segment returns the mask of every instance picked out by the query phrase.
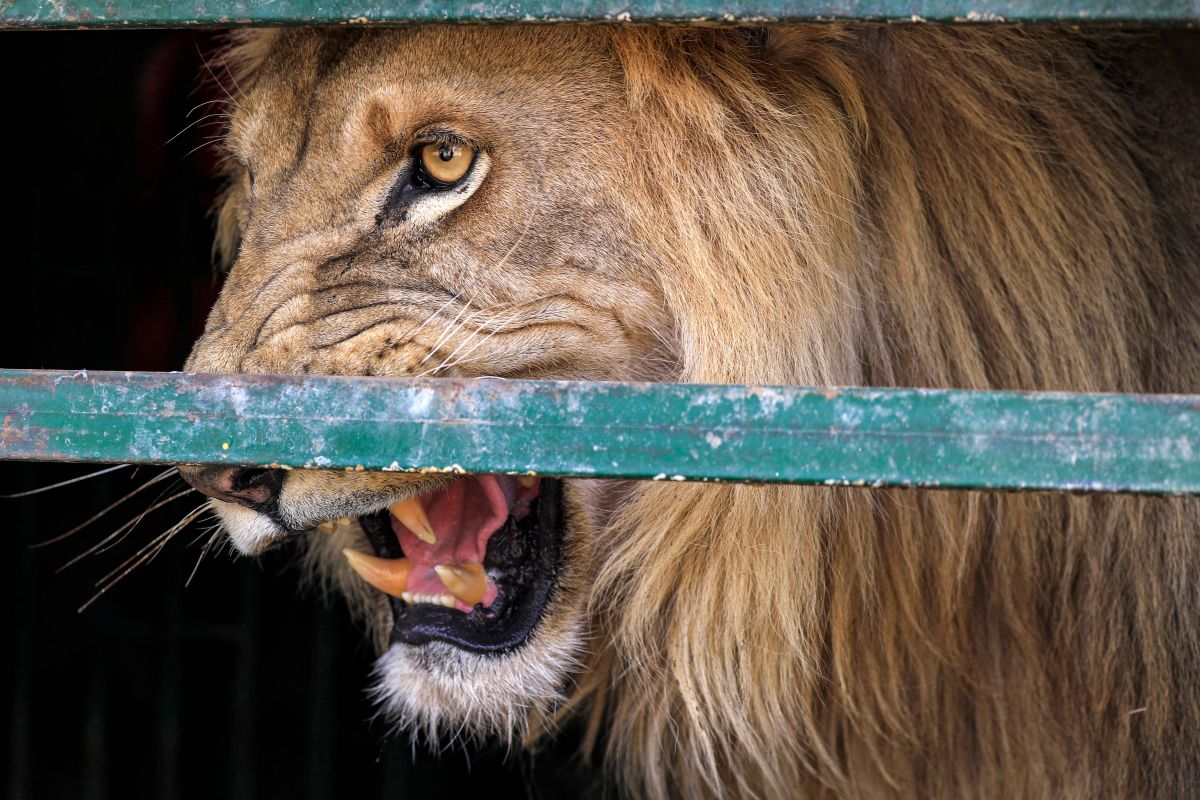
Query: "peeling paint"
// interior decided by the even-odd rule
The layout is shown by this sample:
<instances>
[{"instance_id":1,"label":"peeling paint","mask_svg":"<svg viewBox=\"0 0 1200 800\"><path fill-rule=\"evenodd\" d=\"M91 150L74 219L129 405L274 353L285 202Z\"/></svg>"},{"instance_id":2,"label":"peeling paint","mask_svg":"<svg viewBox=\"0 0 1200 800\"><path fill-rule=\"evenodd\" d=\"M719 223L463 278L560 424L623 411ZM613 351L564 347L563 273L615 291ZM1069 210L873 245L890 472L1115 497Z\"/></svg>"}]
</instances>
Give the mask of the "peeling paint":
<instances>
[{"instance_id":1,"label":"peeling paint","mask_svg":"<svg viewBox=\"0 0 1200 800\"><path fill-rule=\"evenodd\" d=\"M474 380L0 371L0 458L28 460L117 461L145 463L227 463L308 469L373 470L455 475L476 472L632 479L810 483L834 486L895 486L1200 493L1200 397L987 392L898 389L709 386Z\"/></svg>"}]
</instances>

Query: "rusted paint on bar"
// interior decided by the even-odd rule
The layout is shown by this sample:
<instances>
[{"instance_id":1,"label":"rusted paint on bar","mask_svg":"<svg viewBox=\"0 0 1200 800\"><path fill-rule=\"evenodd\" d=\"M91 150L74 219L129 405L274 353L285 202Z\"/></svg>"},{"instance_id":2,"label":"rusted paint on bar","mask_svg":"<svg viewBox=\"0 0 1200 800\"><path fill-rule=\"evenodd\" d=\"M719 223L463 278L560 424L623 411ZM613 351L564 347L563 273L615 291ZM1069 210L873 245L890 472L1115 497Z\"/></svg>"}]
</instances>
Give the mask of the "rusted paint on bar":
<instances>
[{"instance_id":1,"label":"rusted paint on bar","mask_svg":"<svg viewBox=\"0 0 1200 800\"><path fill-rule=\"evenodd\" d=\"M1013 393L907 389L847 389L516 381L28 371L0 371L0 458L63 461L277 465L286 467L512 473L524 472L573 477L748 481L862 485L1171 493L1200 493L1200 397Z\"/></svg>"}]
</instances>

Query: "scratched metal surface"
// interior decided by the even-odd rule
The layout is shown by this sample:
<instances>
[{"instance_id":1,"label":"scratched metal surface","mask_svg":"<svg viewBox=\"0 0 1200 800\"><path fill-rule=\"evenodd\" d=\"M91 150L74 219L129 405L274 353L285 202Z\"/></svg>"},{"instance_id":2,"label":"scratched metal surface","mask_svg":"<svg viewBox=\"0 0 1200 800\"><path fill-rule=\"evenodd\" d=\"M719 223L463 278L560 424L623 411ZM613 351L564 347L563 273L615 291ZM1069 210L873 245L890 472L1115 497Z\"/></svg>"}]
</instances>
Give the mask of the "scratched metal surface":
<instances>
[{"instance_id":1,"label":"scratched metal surface","mask_svg":"<svg viewBox=\"0 0 1200 800\"><path fill-rule=\"evenodd\" d=\"M841 20L976 22L1027 21L1193 23L1200 21L1200 0L891 0L724 0L557 0L409 0L389 3L378 0L83 0L0 0L0 27L78 27L187 26L231 27L241 25L383 24L448 22L590 21L609 22L649 21L730 23Z\"/></svg>"},{"instance_id":2,"label":"scratched metal surface","mask_svg":"<svg viewBox=\"0 0 1200 800\"><path fill-rule=\"evenodd\" d=\"M519 381L31 371L0 371L0 459L106 462L238 464L314 468L512 473L663 480L718 480L861 485L1172 493L1200 493L1200 396L1043 394L890 389L836 389Z\"/></svg>"}]
</instances>

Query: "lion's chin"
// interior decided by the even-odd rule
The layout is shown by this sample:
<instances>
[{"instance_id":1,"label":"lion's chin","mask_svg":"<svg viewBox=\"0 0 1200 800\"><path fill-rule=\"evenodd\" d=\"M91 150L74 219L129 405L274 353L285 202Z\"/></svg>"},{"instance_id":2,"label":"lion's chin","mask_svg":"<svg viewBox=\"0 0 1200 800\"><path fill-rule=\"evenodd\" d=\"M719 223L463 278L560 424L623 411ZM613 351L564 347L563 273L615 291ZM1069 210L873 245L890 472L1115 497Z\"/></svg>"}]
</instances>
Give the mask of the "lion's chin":
<instances>
[{"instance_id":1,"label":"lion's chin","mask_svg":"<svg viewBox=\"0 0 1200 800\"><path fill-rule=\"evenodd\" d=\"M376 663L372 693L387 719L396 727L433 746L442 747L462 738L497 737L511 744L525 737L531 715L548 713L563 700L567 676L575 672L582 641L580 620L573 614L556 613L520 647L498 656L474 653L440 641L422 645L392 644Z\"/></svg>"}]
</instances>

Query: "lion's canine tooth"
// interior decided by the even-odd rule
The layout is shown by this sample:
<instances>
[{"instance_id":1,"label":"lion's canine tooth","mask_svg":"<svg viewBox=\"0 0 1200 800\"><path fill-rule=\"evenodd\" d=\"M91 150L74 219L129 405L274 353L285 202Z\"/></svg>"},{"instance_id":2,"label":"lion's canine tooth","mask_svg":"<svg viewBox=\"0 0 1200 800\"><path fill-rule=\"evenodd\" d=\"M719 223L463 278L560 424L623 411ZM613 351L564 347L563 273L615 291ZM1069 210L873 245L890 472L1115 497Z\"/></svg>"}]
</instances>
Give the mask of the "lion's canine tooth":
<instances>
[{"instance_id":1,"label":"lion's canine tooth","mask_svg":"<svg viewBox=\"0 0 1200 800\"><path fill-rule=\"evenodd\" d=\"M482 564L472 562L461 564L441 564L434 567L436 573L443 584L451 594L465 605L472 606L482 601L487 588L487 578Z\"/></svg>"},{"instance_id":2,"label":"lion's canine tooth","mask_svg":"<svg viewBox=\"0 0 1200 800\"><path fill-rule=\"evenodd\" d=\"M421 540L429 544L436 544L436 536L419 498L414 497L395 503L389 507L390 513L415 535Z\"/></svg>"},{"instance_id":3,"label":"lion's canine tooth","mask_svg":"<svg viewBox=\"0 0 1200 800\"><path fill-rule=\"evenodd\" d=\"M337 529L337 523L330 521L319 523L318 528L320 532L327 534L331 534Z\"/></svg>"},{"instance_id":4,"label":"lion's canine tooth","mask_svg":"<svg viewBox=\"0 0 1200 800\"><path fill-rule=\"evenodd\" d=\"M412 565L408 558L388 559L378 557L347 548L342 551L350 567L368 584L391 596L402 597L405 592Z\"/></svg>"},{"instance_id":5,"label":"lion's canine tooth","mask_svg":"<svg viewBox=\"0 0 1200 800\"><path fill-rule=\"evenodd\" d=\"M352 520L347 517L342 517L338 519L336 524L340 526L348 526L352 524Z\"/></svg>"}]
</instances>

